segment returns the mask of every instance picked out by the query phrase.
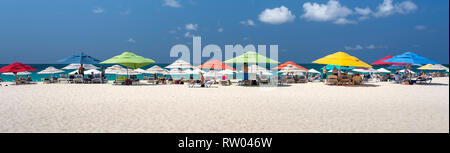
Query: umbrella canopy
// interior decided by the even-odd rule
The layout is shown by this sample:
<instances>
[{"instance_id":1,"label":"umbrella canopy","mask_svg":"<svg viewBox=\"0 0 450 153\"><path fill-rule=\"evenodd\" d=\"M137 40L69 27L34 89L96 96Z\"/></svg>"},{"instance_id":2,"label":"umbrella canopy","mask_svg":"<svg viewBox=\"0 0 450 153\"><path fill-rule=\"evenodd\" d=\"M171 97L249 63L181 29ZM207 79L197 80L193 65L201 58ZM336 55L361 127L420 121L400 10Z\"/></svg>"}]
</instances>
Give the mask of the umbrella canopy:
<instances>
[{"instance_id":1,"label":"umbrella canopy","mask_svg":"<svg viewBox=\"0 0 450 153\"><path fill-rule=\"evenodd\" d=\"M310 73L320 73L320 72L314 69L311 69L307 71Z\"/></svg>"},{"instance_id":2,"label":"umbrella canopy","mask_svg":"<svg viewBox=\"0 0 450 153\"><path fill-rule=\"evenodd\" d=\"M37 69L35 69L27 65L20 63L13 63L7 66L5 66L0 69L0 73L6 73L11 72L13 73L18 72L33 71L37 71Z\"/></svg>"},{"instance_id":3,"label":"umbrella canopy","mask_svg":"<svg viewBox=\"0 0 450 153\"><path fill-rule=\"evenodd\" d=\"M139 68L140 69L135 69L134 71L141 73L147 73L147 71Z\"/></svg>"},{"instance_id":4,"label":"umbrella canopy","mask_svg":"<svg viewBox=\"0 0 450 153\"><path fill-rule=\"evenodd\" d=\"M384 73L390 73L392 72L388 70L383 68L380 68L376 70L377 72Z\"/></svg>"},{"instance_id":5,"label":"umbrella canopy","mask_svg":"<svg viewBox=\"0 0 450 153\"><path fill-rule=\"evenodd\" d=\"M162 68L156 65L146 70L146 73L155 74L167 74L168 72L168 70Z\"/></svg>"},{"instance_id":6,"label":"umbrella canopy","mask_svg":"<svg viewBox=\"0 0 450 153\"><path fill-rule=\"evenodd\" d=\"M345 69L350 70L355 68L353 67L349 67L334 65L327 65L325 66L326 70L331 70L335 68L338 69ZM320 69L323 70L323 68Z\"/></svg>"},{"instance_id":7,"label":"umbrella canopy","mask_svg":"<svg viewBox=\"0 0 450 153\"><path fill-rule=\"evenodd\" d=\"M258 74L263 73L270 73L268 69L267 71L267 69L257 65L252 65L248 67L248 73L254 73ZM244 70L245 65L243 68ZM239 71L242 72L244 71Z\"/></svg>"},{"instance_id":8,"label":"umbrella canopy","mask_svg":"<svg viewBox=\"0 0 450 153\"><path fill-rule=\"evenodd\" d=\"M448 70L448 68L440 64L434 64L436 65L431 64L427 64L427 65L417 68L417 69L424 70Z\"/></svg>"},{"instance_id":9,"label":"umbrella canopy","mask_svg":"<svg viewBox=\"0 0 450 153\"><path fill-rule=\"evenodd\" d=\"M202 70L197 68L197 69L192 70L188 69L184 70L183 73L186 74L193 74L206 73L206 72Z\"/></svg>"},{"instance_id":10,"label":"umbrella canopy","mask_svg":"<svg viewBox=\"0 0 450 153\"><path fill-rule=\"evenodd\" d=\"M40 74L50 74L61 73L65 71L56 68L52 66L51 66L37 73Z\"/></svg>"},{"instance_id":11,"label":"umbrella canopy","mask_svg":"<svg viewBox=\"0 0 450 153\"><path fill-rule=\"evenodd\" d=\"M183 60L176 60L175 62L165 67L165 68L172 69L182 69L193 68L193 66L189 63Z\"/></svg>"},{"instance_id":12,"label":"umbrella canopy","mask_svg":"<svg viewBox=\"0 0 450 153\"><path fill-rule=\"evenodd\" d=\"M390 59L394 57L391 55L389 55L385 57L381 59L380 59L370 65L403 65L406 63L396 63L384 62L384 60Z\"/></svg>"},{"instance_id":13,"label":"umbrella canopy","mask_svg":"<svg viewBox=\"0 0 450 153\"><path fill-rule=\"evenodd\" d=\"M404 54L398 55L386 60L384 60L384 62L397 63L417 64L439 64L436 62L431 60L413 53L409 52L405 52Z\"/></svg>"},{"instance_id":14,"label":"umbrella canopy","mask_svg":"<svg viewBox=\"0 0 450 153\"><path fill-rule=\"evenodd\" d=\"M230 70L226 69L228 70L224 70L217 72L217 73L221 75L229 75L234 74L234 71Z\"/></svg>"},{"instance_id":15,"label":"umbrella canopy","mask_svg":"<svg viewBox=\"0 0 450 153\"><path fill-rule=\"evenodd\" d=\"M81 65L82 64L71 64L67 65L68 66L61 68L67 70L75 69L79 69ZM88 69L99 69L99 68L91 64L83 64L83 68Z\"/></svg>"},{"instance_id":16,"label":"umbrella canopy","mask_svg":"<svg viewBox=\"0 0 450 153\"><path fill-rule=\"evenodd\" d=\"M92 74L92 72L95 74L99 74L102 72L95 69L90 69L86 71L85 70L85 74ZM78 73L78 70L76 70L71 72L68 74L73 74Z\"/></svg>"},{"instance_id":17,"label":"umbrella canopy","mask_svg":"<svg viewBox=\"0 0 450 153\"><path fill-rule=\"evenodd\" d=\"M343 52L340 51L335 53L316 60L311 63L326 64L327 64L343 66L362 67L372 67L372 66L362 61L355 57Z\"/></svg>"},{"instance_id":18,"label":"umbrella canopy","mask_svg":"<svg viewBox=\"0 0 450 153\"><path fill-rule=\"evenodd\" d=\"M31 74L31 72L25 71L23 72L17 72L17 74L15 74L11 72L5 73L1 73L4 75L27 75Z\"/></svg>"},{"instance_id":19,"label":"umbrella canopy","mask_svg":"<svg viewBox=\"0 0 450 153\"><path fill-rule=\"evenodd\" d=\"M128 75L126 76L131 75L138 75L142 73L133 70L127 69L123 68L125 69L120 70L115 73L117 75Z\"/></svg>"},{"instance_id":20,"label":"umbrella canopy","mask_svg":"<svg viewBox=\"0 0 450 153\"><path fill-rule=\"evenodd\" d=\"M277 64L280 62L271 59L262 55L258 54L259 53L252 51L251 51L244 53L244 54L228 60L224 61L224 63L242 63L240 64L247 63L264 63Z\"/></svg>"},{"instance_id":21,"label":"umbrella canopy","mask_svg":"<svg viewBox=\"0 0 450 153\"><path fill-rule=\"evenodd\" d=\"M169 72L170 75L183 75L186 74L179 69L171 69Z\"/></svg>"},{"instance_id":22,"label":"umbrella canopy","mask_svg":"<svg viewBox=\"0 0 450 153\"><path fill-rule=\"evenodd\" d=\"M126 71L126 69L119 65L113 65L113 66L106 68L105 71L106 74L116 74L121 71Z\"/></svg>"},{"instance_id":23,"label":"umbrella canopy","mask_svg":"<svg viewBox=\"0 0 450 153\"><path fill-rule=\"evenodd\" d=\"M367 73L378 73L378 71L372 68L356 68L352 70L356 72Z\"/></svg>"},{"instance_id":24,"label":"umbrella canopy","mask_svg":"<svg viewBox=\"0 0 450 153\"><path fill-rule=\"evenodd\" d=\"M74 64L97 64L101 61L97 59L83 53L81 53L59 60L57 61L61 63Z\"/></svg>"},{"instance_id":25,"label":"umbrella canopy","mask_svg":"<svg viewBox=\"0 0 450 153\"><path fill-rule=\"evenodd\" d=\"M223 70L227 69L231 70L236 71L234 68L227 65L218 60L212 60L210 61L209 61L197 67L197 68L206 69L212 69L219 70L217 69Z\"/></svg>"},{"instance_id":26,"label":"umbrella canopy","mask_svg":"<svg viewBox=\"0 0 450 153\"><path fill-rule=\"evenodd\" d=\"M289 61L287 62L282 64L272 69L281 69L289 65L292 65L298 68L303 69L303 70L307 71L309 70L305 68L299 65L298 65L291 61Z\"/></svg>"},{"instance_id":27,"label":"umbrella canopy","mask_svg":"<svg viewBox=\"0 0 450 153\"><path fill-rule=\"evenodd\" d=\"M156 62L151 59L145 58L141 56L139 56L133 53L129 52L125 52L120 55L115 56L109 59L102 62L100 63L103 64L119 64L133 69L137 69Z\"/></svg>"},{"instance_id":28,"label":"umbrella canopy","mask_svg":"<svg viewBox=\"0 0 450 153\"><path fill-rule=\"evenodd\" d=\"M300 73L307 72L307 70L302 69L294 65L293 65L287 64L289 65L285 65L279 72L286 73Z\"/></svg>"}]
</instances>

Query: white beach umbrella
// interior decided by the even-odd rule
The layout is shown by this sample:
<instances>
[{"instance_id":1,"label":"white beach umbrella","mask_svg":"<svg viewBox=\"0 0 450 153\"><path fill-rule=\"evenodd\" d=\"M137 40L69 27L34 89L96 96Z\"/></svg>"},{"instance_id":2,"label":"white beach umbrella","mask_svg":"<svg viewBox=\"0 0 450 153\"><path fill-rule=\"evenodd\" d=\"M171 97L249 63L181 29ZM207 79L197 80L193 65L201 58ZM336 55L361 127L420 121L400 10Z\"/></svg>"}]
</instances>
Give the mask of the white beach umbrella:
<instances>
[{"instance_id":1,"label":"white beach umbrella","mask_svg":"<svg viewBox=\"0 0 450 153\"><path fill-rule=\"evenodd\" d=\"M165 68L172 69L182 69L193 68L193 66L189 63L185 61L181 60L176 60L175 62L165 67Z\"/></svg>"},{"instance_id":2,"label":"white beach umbrella","mask_svg":"<svg viewBox=\"0 0 450 153\"><path fill-rule=\"evenodd\" d=\"M17 75L28 75L32 73L30 72L27 71L23 72L17 72ZM4 75L16 75L14 73L10 72L8 73L1 73Z\"/></svg>"},{"instance_id":3,"label":"white beach umbrella","mask_svg":"<svg viewBox=\"0 0 450 153\"><path fill-rule=\"evenodd\" d=\"M40 74L50 74L61 73L65 71L56 68L52 66L51 66L37 73Z\"/></svg>"},{"instance_id":4,"label":"white beach umbrella","mask_svg":"<svg viewBox=\"0 0 450 153\"><path fill-rule=\"evenodd\" d=\"M168 70L162 68L156 65L146 70L146 73L155 74L167 74L168 72Z\"/></svg>"},{"instance_id":5,"label":"white beach umbrella","mask_svg":"<svg viewBox=\"0 0 450 153\"><path fill-rule=\"evenodd\" d=\"M200 69L195 69L193 70L187 69L183 71L183 73L188 74L193 74L206 73L206 72Z\"/></svg>"},{"instance_id":6,"label":"white beach umbrella","mask_svg":"<svg viewBox=\"0 0 450 153\"><path fill-rule=\"evenodd\" d=\"M436 64L434 65L433 65L427 68L426 70L448 70L448 68L440 64Z\"/></svg>"},{"instance_id":7,"label":"white beach umbrella","mask_svg":"<svg viewBox=\"0 0 450 153\"><path fill-rule=\"evenodd\" d=\"M141 74L141 73L134 70L128 69L128 72L127 69L123 69L118 71L114 74L119 75L137 75Z\"/></svg>"},{"instance_id":8,"label":"white beach umbrella","mask_svg":"<svg viewBox=\"0 0 450 153\"><path fill-rule=\"evenodd\" d=\"M79 69L80 65L81 64L70 64L65 67L61 69L64 69L68 70L73 69ZM86 69L99 69L99 68L91 64L83 64L83 67Z\"/></svg>"},{"instance_id":9,"label":"white beach umbrella","mask_svg":"<svg viewBox=\"0 0 450 153\"><path fill-rule=\"evenodd\" d=\"M225 75L229 75L234 74L234 71L232 70L227 69L225 70L224 70L217 72L218 74Z\"/></svg>"},{"instance_id":10,"label":"white beach umbrella","mask_svg":"<svg viewBox=\"0 0 450 153\"><path fill-rule=\"evenodd\" d=\"M185 73L178 69L171 69L169 72L170 75L184 75Z\"/></svg>"},{"instance_id":11,"label":"white beach umbrella","mask_svg":"<svg viewBox=\"0 0 450 153\"><path fill-rule=\"evenodd\" d=\"M147 71L139 68L134 70L134 71L141 73L147 73Z\"/></svg>"},{"instance_id":12,"label":"white beach umbrella","mask_svg":"<svg viewBox=\"0 0 450 153\"><path fill-rule=\"evenodd\" d=\"M377 72L384 73L390 73L392 72L388 70L383 68L379 68L378 70L377 68Z\"/></svg>"},{"instance_id":13,"label":"white beach umbrella","mask_svg":"<svg viewBox=\"0 0 450 153\"><path fill-rule=\"evenodd\" d=\"M106 74L117 74L117 73L122 71L126 71L126 69L119 65L113 65L113 66L106 68L105 71Z\"/></svg>"},{"instance_id":14,"label":"white beach umbrella","mask_svg":"<svg viewBox=\"0 0 450 153\"><path fill-rule=\"evenodd\" d=\"M306 71L293 65L289 64L287 65L280 70L279 72L286 73L301 73L306 72Z\"/></svg>"},{"instance_id":15,"label":"white beach umbrella","mask_svg":"<svg viewBox=\"0 0 450 153\"><path fill-rule=\"evenodd\" d=\"M93 74L91 73L97 74L101 74L101 71L99 71L95 69L90 69L86 71L85 70L85 74Z\"/></svg>"},{"instance_id":16,"label":"white beach umbrella","mask_svg":"<svg viewBox=\"0 0 450 153\"><path fill-rule=\"evenodd\" d=\"M320 72L314 69L311 69L307 71L310 73L319 73L320 75Z\"/></svg>"}]
</instances>

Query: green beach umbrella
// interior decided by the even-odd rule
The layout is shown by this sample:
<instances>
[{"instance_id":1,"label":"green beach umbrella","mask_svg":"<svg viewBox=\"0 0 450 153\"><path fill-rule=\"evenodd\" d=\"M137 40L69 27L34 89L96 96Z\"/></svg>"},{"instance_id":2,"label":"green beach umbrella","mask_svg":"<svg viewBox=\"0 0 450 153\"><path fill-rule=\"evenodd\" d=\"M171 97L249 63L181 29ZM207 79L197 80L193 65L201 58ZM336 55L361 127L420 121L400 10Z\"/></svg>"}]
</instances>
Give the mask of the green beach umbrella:
<instances>
[{"instance_id":1,"label":"green beach umbrella","mask_svg":"<svg viewBox=\"0 0 450 153\"><path fill-rule=\"evenodd\" d=\"M130 52L125 52L120 55L116 56L115 56L111 58L100 63L101 64L119 64L127 67L128 68L138 69L147 65L155 63L155 61L154 60L142 57ZM127 72L128 72L128 70L127 68ZM128 77L128 75L127 73L127 77Z\"/></svg>"},{"instance_id":2,"label":"green beach umbrella","mask_svg":"<svg viewBox=\"0 0 450 153\"><path fill-rule=\"evenodd\" d=\"M246 64L251 63L264 63L275 64L279 64L279 62L271 59L262 55L258 54L259 53L252 51L250 51L231 59L224 61L224 63L242 63Z\"/></svg>"},{"instance_id":3,"label":"green beach umbrella","mask_svg":"<svg viewBox=\"0 0 450 153\"><path fill-rule=\"evenodd\" d=\"M111 58L100 63L101 64L119 64L130 68L137 69L156 62L151 59L145 58L141 56L139 56L133 53L129 52L125 52L121 54L122 55L115 56Z\"/></svg>"},{"instance_id":4,"label":"green beach umbrella","mask_svg":"<svg viewBox=\"0 0 450 153\"><path fill-rule=\"evenodd\" d=\"M244 64L243 73L244 71L244 80L248 80L248 64L251 63L262 63L275 64L279 64L279 62L271 59L265 56L261 55L254 51L250 51L231 59L224 61L224 63L225 63Z\"/></svg>"}]
</instances>

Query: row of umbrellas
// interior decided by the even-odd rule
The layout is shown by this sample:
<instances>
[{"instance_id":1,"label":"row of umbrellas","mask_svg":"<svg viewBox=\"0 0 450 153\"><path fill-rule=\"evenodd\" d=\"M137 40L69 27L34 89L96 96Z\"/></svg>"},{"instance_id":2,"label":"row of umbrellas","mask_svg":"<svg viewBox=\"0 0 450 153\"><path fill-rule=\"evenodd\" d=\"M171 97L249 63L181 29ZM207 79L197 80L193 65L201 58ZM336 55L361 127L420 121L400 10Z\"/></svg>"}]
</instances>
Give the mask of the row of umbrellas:
<instances>
[{"instance_id":1,"label":"row of umbrellas","mask_svg":"<svg viewBox=\"0 0 450 153\"><path fill-rule=\"evenodd\" d=\"M160 67L155 66L146 70L138 69L147 65L155 63L154 60L142 57L130 52L125 52L102 62L101 61L83 53L77 54L70 57L59 60L58 62L71 64L62 69L77 69L81 66L95 73L98 68L91 64L119 64L127 68L124 68L118 65L115 65L106 69L106 73L123 74L129 75L135 73L149 73L162 74L166 73L173 74L194 74L203 73L205 72L199 69L207 69L214 70L212 72L217 73L215 70L219 70L223 74L233 74L236 70L224 63L233 64L242 64L244 65L241 72L245 75L249 73L258 73L269 74L270 71L255 64L261 63L278 64L279 62L252 51L250 51L231 59L224 61L223 63L218 60L211 60L197 67L192 66L190 63L180 60L178 60L165 68L172 69L168 71ZM395 56L386 56L371 65L401 65L424 64L429 64L421 69L437 70L448 69L429 59L407 51L406 53ZM362 61L355 57L343 52L337 52L313 61L313 63L323 64L330 65L333 67L346 67L348 70L354 67L365 68L371 68L372 66ZM315 73L319 73L318 71L313 69L309 70L290 61L273 68L283 73L301 73L306 72ZM21 63L14 63L0 69L0 73L13 73L17 78L17 74L21 72L26 73L29 71L35 71L37 70ZM50 67L38 73L41 74L49 74L60 73L64 71L51 67ZM366 71L373 71L373 69L368 70L364 69ZM187 69L189 70L181 71L183 69ZM250 66L247 64L254 64ZM130 68L134 70L129 70ZM387 70L382 71L387 72Z\"/></svg>"}]
</instances>

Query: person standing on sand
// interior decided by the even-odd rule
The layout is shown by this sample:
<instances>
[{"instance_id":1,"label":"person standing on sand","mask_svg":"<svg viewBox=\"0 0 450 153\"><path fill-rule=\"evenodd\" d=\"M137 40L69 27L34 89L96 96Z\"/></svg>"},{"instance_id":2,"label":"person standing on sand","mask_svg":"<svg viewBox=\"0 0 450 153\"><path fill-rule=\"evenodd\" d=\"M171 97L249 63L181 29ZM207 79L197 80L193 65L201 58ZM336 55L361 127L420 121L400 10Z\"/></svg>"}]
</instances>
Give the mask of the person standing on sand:
<instances>
[{"instance_id":1,"label":"person standing on sand","mask_svg":"<svg viewBox=\"0 0 450 153\"><path fill-rule=\"evenodd\" d=\"M101 74L101 78L104 79L105 79L105 69L102 65L101 67L101 71L102 69Z\"/></svg>"},{"instance_id":2,"label":"person standing on sand","mask_svg":"<svg viewBox=\"0 0 450 153\"><path fill-rule=\"evenodd\" d=\"M84 69L83 64L81 64L78 71L81 76L82 74L83 79L84 78L84 74L85 68Z\"/></svg>"},{"instance_id":3,"label":"person standing on sand","mask_svg":"<svg viewBox=\"0 0 450 153\"><path fill-rule=\"evenodd\" d=\"M323 75L322 73L323 80L324 84L325 82L326 84L327 74L326 66L325 66L321 69L323 69Z\"/></svg>"}]
</instances>

